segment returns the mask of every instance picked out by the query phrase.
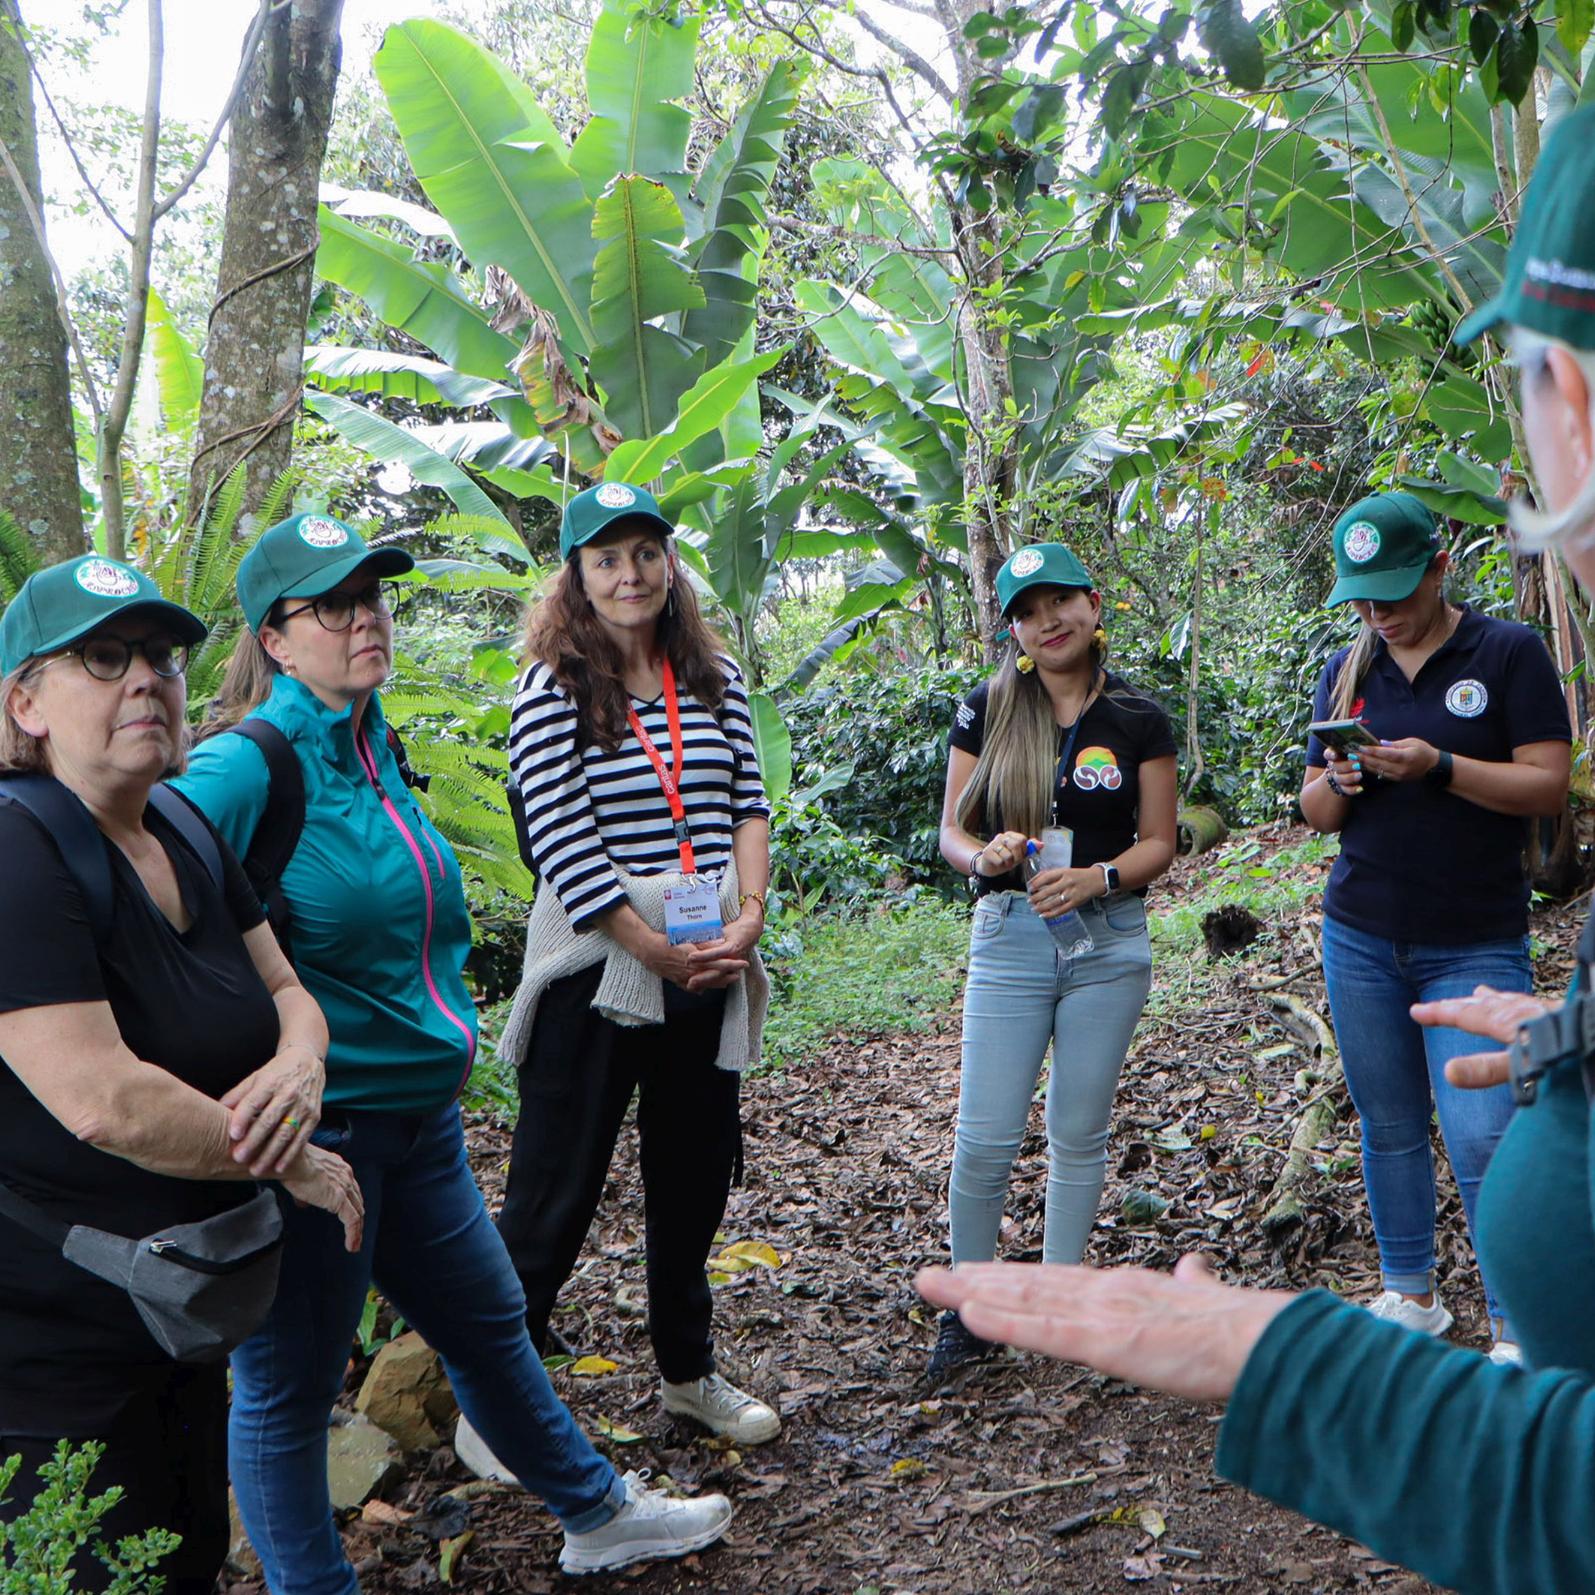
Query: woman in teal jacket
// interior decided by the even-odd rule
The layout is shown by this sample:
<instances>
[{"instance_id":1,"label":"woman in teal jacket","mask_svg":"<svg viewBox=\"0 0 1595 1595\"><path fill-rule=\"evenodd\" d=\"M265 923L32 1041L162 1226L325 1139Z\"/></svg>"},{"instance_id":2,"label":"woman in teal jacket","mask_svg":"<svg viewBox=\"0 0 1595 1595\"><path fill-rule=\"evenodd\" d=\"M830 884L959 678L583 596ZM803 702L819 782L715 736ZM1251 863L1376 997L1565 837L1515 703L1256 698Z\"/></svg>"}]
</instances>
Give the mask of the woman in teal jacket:
<instances>
[{"instance_id":1,"label":"woman in teal jacket","mask_svg":"<svg viewBox=\"0 0 1595 1595\"><path fill-rule=\"evenodd\" d=\"M1479 1354L1397 1327L1321 1290L1292 1294L1222 1286L1196 1256L1183 1259L1172 1278L1147 1271L1001 1265L922 1273L918 1286L933 1302L957 1309L970 1330L1193 1398L1230 1400L1216 1454L1220 1473L1369 1545L1373 1550L1465 1595L1575 1595L1595 1588L1595 1188L1591 1184L1595 1058L1589 1054L1595 929L1586 926L1574 996L1532 1030L1532 1099L1519 1106L1487 1169L1477 1203L1478 1252L1519 1335L1525 1367L1498 1366ZM1565 115L1539 157L1498 293L1457 329L1464 342L1490 329L1520 369L1523 422L1544 513L1513 505L1513 524L1539 546L1559 544L1584 588L1595 591L1595 226L1585 199L1595 185L1595 106ZM1414 1004L1415 1020L1508 1041L1544 1008L1532 996L1479 989L1472 997ZM1445 1069L1453 1086L1494 1087L1510 1076L1506 1052L1454 1056Z\"/></svg>"},{"instance_id":2,"label":"woman in teal jacket","mask_svg":"<svg viewBox=\"0 0 1595 1595\"><path fill-rule=\"evenodd\" d=\"M297 771L303 782L303 825L281 877L277 921L302 982L324 1009L330 1034L324 1097L313 1094L276 1131L286 1146L307 1137L347 1158L363 1190L368 1218L360 1252L343 1253L337 1225L311 1209L285 1209L289 1233L279 1291L268 1325L234 1354L229 1461L242 1519L274 1595L350 1595L358 1586L334 1525L327 1489L327 1426L371 1281L442 1356L455 1393L472 1424L518 1479L545 1499L566 1529L562 1566L585 1572L691 1551L720 1537L731 1515L724 1496L676 1501L615 1470L587 1441L553 1391L525 1332L523 1293L468 1168L458 1100L477 1046L475 1010L461 971L472 939L459 868L450 847L409 793L390 745L378 692L392 665L392 588L381 579L411 569L411 556L394 548L370 550L350 528L324 515L300 514L269 529L239 565L238 592L252 635L241 640L217 706L216 730L195 752L181 786L247 863L273 798L269 835L282 835L277 812L298 807L274 770Z\"/></svg>"}]
</instances>

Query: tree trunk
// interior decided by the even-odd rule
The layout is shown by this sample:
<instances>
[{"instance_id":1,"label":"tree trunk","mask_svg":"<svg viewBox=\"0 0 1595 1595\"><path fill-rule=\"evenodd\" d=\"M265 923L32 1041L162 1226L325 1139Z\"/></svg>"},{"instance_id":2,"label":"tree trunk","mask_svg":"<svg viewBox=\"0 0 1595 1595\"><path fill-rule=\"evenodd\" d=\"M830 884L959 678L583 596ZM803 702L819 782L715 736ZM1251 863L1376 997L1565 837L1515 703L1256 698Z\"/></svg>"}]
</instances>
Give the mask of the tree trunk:
<instances>
[{"instance_id":1,"label":"tree trunk","mask_svg":"<svg viewBox=\"0 0 1595 1595\"><path fill-rule=\"evenodd\" d=\"M202 521L211 494L241 462L247 470L243 527L253 527L253 515L271 484L289 465L302 385L303 346L313 281L319 185L341 58L339 29L343 0L299 0L271 16L230 129L229 180L218 287L205 347L206 373L187 513L192 521Z\"/></svg>"},{"instance_id":2,"label":"tree trunk","mask_svg":"<svg viewBox=\"0 0 1595 1595\"><path fill-rule=\"evenodd\" d=\"M71 403L67 340L45 244L39 163L29 68L19 32L22 20L15 0L0 0L0 136L26 193L0 165L0 369L7 375L7 423L0 430L0 505L34 541L41 563L51 563L86 551Z\"/></svg>"},{"instance_id":3,"label":"tree trunk","mask_svg":"<svg viewBox=\"0 0 1595 1595\"><path fill-rule=\"evenodd\" d=\"M1005 626L995 588L995 576L1012 550L1018 470L1018 439L1012 413L1014 388L1006 332L986 323L979 294L969 291L961 308L966 434L964 469L964 508L973 593L981 639L988 660L995 661L1002 651L995 637ZM954 213L954 229L964 241L961 252L969 290L990 287L1002 278L1001 253L981 247L995 230L969 213Z\"/></svg>"}]
</instances>

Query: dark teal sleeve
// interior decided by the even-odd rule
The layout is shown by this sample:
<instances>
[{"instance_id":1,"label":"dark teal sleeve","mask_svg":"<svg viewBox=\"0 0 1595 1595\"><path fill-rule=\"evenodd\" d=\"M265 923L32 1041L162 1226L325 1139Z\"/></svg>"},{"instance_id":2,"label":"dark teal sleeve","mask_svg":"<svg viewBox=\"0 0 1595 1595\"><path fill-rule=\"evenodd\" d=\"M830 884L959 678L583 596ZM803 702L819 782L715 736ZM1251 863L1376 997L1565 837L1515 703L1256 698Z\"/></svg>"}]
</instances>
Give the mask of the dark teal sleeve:
<instances>
[{"instance_id":1,"label":"dark teal sleeve","mask_svg":"<svg viewBox=\"0 0 1595 1595\"><path fill-rule=\"evenodd\" d=\"M200 743L191 753L185 773L171 783L201 810L239 858L245 857L269 798L269 773L261 749L246 737L224 732Z\"/></svg>"},{"instance_id":2,"label":"dark teal sleeve","mask_svg":"<svg viewBox=\"0 0 1595 1595\"><path fill-rule=\"evenodd\" d=\"M1369 1545L1377 1553L1463 1595L1557 1595L1595 1588L1595 1385L1585 1374L1553 1370L1536 1373L1493 1365L1481 1354L1401 1330L1322 1290L1301 1296L1275 1318L1244 1367L1220 1433L1217 1466L1223 1476Z\"/></svg>"}]
</instances>

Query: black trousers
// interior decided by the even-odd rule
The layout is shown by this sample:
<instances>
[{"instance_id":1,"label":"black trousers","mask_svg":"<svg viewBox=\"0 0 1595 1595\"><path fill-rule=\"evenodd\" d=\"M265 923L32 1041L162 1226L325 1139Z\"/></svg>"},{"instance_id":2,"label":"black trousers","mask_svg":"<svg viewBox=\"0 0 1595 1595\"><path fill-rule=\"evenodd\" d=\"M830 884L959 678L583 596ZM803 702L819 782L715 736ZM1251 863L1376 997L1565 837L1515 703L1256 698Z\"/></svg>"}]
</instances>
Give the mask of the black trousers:
<instances>
[{"instance_id":1,"label":"black trousers","mask_svg":"<svg viewBox=\"0 0 1595 1595\"><path fill-rule=\"evenodd\" d=\"M106 1447L87 1484L91 1500L117 1484L125 1491L120 1502L105 1515L91 1540L103 1538L112 1547L124 1536L162 1527L182 1536L182 1545L153 1569L164 1578L167 1595L211 1595L227 1551L229 1535L226 1438L227 1394L225 1365L196 1367L173 1364L169 1371L147 1383L97 1439ZM55 1439L0 1434L0 1460L21 1454L21 1466L0 1509L0 1519L10 1522L23 1515L42 1486L36 1470L54 1454ZM103 1591L110 1575L87 1548L72 1563L74 1589Z\"/></svg>"},{"instance_id":2,"label":"black trousers","mask_svg":"<svg viewBox=\"0 0 1595 1595\"><path fill-rule=\"evenodd\" d=\"M514 1136L500 1232L526 1292L528 1332L541 1351L557 1295L576 1263L598 1204L627 1107L637 1093L640 1166L644 1190L650 1337L663 1379L683 1383L713 1373L712 1298L704 1267L724 1212L740 1151L739 1074L715 1067L725 995L674 1002L663 1026L621 1027L590 1008L603 968L598 965L550 984L540 1000L527 1056L519 1072L521 1110Z\"/></svg>"}]
</instances>

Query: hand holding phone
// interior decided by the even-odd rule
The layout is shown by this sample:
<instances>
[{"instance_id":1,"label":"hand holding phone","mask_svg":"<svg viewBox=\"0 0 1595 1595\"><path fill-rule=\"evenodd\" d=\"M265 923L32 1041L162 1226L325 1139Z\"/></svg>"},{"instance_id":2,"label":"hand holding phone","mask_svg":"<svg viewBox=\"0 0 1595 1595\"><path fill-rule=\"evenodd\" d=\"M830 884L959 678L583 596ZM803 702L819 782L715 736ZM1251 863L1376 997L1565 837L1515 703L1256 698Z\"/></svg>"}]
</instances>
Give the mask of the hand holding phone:
<instances>
[{"instance_id":1,"label":"hand holding phone","mask_svg":"<svg viewBox=\"0 0 1595 1595\"><path fill-rule=\"evenodd\" d=\"M1345 719L1318 722L1314 722L1308 726L1309 734L1315 736L1326 745L1332 747L1344 757L1350 757L1361 748L1380 746L1379 739L1358 719Z\"/></svg>"}]
</instances>

